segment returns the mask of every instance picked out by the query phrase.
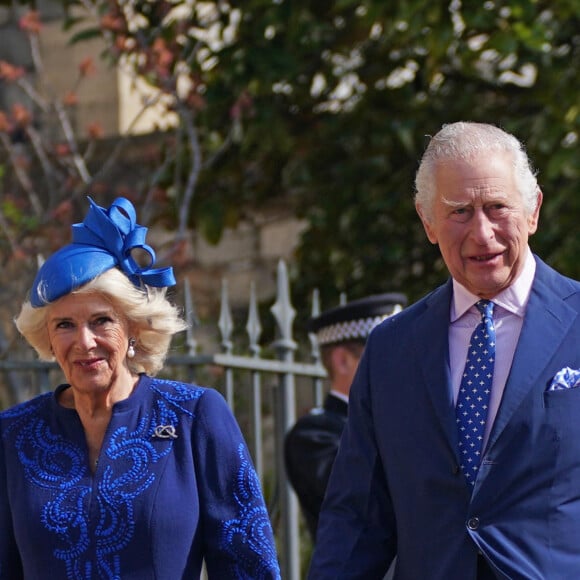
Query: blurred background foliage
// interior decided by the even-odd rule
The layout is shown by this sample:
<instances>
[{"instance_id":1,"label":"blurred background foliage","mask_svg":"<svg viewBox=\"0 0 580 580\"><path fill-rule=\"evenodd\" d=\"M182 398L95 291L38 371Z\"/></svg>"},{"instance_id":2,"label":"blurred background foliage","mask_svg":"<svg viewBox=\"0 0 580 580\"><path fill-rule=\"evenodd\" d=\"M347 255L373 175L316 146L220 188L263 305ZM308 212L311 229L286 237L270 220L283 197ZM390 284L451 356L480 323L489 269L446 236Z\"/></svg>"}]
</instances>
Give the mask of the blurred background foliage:
<instances>
[{"instance_id":1,"label":"blurred background foliage","mask_svg":"<svg viewBox=\"0 0 580 580\"><path fill-rule=\"evenodd\" d=\"M141 77L172 99L169 108L181 121L160 150L160 161L149 170L155 184L143 189L143 203L158 199L157 212L182 237L186 228L196 228L215 244L226 227L232 227L263 202L280 196L306 224L291 272L295 303L302 309L316 286L323 304L333 302L340 291L352 299L370 293L401 289L414 300L447 277L436 248L427 243L413 206L413 178L427 139L445 123L463 119L498 124L526 143L545 194L539 233L532 240L532 248L553 266L572 277L580 278L579 196L580 62L580 4L575 0L455 0L440 2L429 0L260 0L201 2L189 1L125 2L70 0L62 2L66 27L74 43L98 36L106 42L105 58L112 66L128 60ZM21 227L27 215L9 215L12 205L2 205L3 218ZM77 181L67 194L71 198L88 185Z\"/></svg>"}]
</instances>

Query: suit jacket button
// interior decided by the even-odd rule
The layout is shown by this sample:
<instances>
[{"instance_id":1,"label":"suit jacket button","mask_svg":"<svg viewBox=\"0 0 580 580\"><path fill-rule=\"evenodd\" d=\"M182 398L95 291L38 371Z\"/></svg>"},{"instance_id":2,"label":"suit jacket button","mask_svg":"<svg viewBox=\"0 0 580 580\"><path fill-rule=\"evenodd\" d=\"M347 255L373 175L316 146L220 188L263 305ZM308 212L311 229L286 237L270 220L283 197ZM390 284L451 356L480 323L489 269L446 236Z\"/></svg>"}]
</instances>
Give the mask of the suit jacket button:
<instances>
[{"instance_id":1,"label":"suit jacket button","mask_svg":"<svg viewBox=\"0 0 580 580\"><path fill-rule=\"evenodd\" d=\"M460 466L458 465L454 465L452 471L453 475L456 475L460 473Z\"/></svg>"},{"instance_id":2,"label":"suit jacket button","mask_svg":"<svg viewBox=\"0 0 580 580\"><path fill-rule=\"evenodd\" d=\"M467 527L471 530L477 530L479 526L480 523L479 518L475 517L471 517L467 522Z\"/></svg>"}]
</instances>

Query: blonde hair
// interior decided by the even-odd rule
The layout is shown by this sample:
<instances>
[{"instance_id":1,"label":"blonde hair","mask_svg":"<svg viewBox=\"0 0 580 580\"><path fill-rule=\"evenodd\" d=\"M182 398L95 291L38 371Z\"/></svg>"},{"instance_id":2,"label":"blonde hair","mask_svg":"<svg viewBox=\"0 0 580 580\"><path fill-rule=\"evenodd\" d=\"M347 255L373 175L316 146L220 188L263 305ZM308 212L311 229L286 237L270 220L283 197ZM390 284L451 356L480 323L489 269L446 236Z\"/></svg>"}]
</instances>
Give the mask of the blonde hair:
<instances>
[{"instance_id":1,"label":"blonde hair","mask_svg":"<svg viewBox=\"0 0 580 580\"><path fill-rule=\"evenodd\" d=\"M173 335L186 329L187 325L178 308L169 301L166 296L167 289L147 286L138 289L120 270L114 268L104 272L86 284L72 291L71 294L99 294L105 297L128 323L136 341L134 358L126 360L132 372L138 373L143 372L153 376L159 372L163 366ZM43 360L54 360L47 330L46 317L50 304L37 308L33 307L30 302L26 300L14 322L19 331Z\"/></svg>"}]
</instances>

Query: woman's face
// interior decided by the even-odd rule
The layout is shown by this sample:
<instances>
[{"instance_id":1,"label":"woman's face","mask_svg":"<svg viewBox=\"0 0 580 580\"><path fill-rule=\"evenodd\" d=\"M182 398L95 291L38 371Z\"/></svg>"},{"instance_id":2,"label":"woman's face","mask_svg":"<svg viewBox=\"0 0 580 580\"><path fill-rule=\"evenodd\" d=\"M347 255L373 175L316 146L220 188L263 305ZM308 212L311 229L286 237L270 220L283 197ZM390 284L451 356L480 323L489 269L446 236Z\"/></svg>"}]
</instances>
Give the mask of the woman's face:
<instances>
[{"instance_id":1,"label":"woman's face","mask_svg":"<svg viewBox=\"0 0 580 580\"><path fill-rule=\"evenodd\" d=\"M111 389L120 380L126 380L129 370L126 364L126 356L129 338L127 322L101 294L69 294L56 301L48 307L47 324L49 338L52 350L69 383L80 393L94 394Z\"/></svg>"}]
</instances>

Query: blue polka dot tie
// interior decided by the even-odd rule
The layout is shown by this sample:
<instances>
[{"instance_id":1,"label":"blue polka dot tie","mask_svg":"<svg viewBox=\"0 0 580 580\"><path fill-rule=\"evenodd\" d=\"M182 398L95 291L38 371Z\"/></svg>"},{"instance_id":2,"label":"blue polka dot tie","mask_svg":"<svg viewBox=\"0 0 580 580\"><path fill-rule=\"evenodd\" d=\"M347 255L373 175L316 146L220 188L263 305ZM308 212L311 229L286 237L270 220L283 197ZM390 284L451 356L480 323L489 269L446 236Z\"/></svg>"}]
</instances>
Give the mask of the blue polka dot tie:
<instances>
[{"instance_id":1,"label":"blue polka dot tie","mask_svg":"<svg viewBox=\"0 0 580 580\"><path fill-rule=\"evenodd\" d=\"M466 363L460 386L456 407L456 419L459 437L459 443L460 465L470 488L474 485L478 473L481 457L492 383L495 355L495 330L492 316L494 304L488 300L481 300L475 304L482 317L481 321L472 334L468 350Z\"/></svg>"}]
</instances>

